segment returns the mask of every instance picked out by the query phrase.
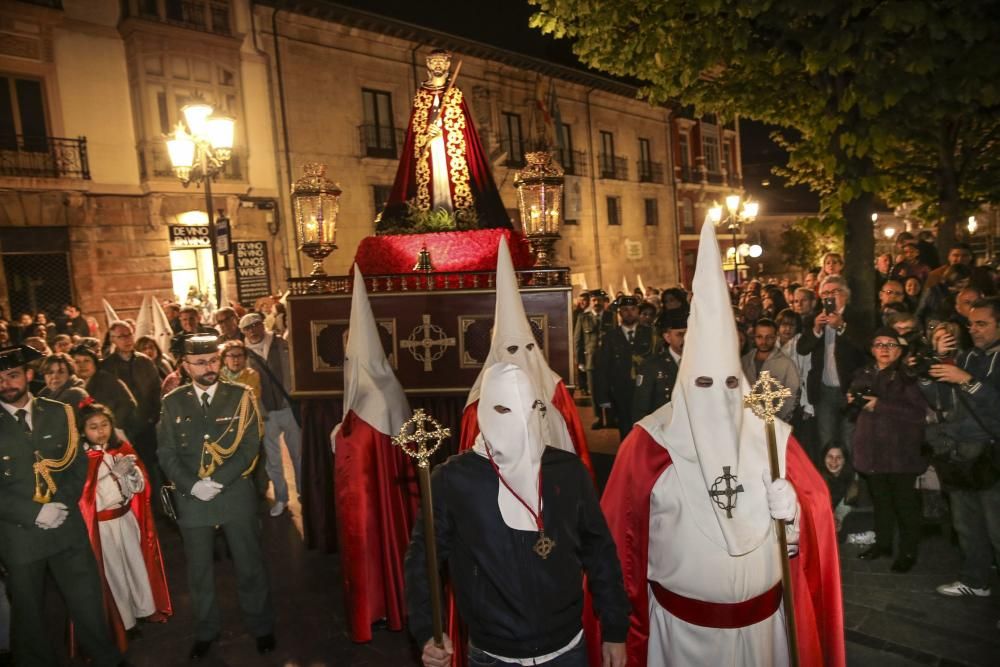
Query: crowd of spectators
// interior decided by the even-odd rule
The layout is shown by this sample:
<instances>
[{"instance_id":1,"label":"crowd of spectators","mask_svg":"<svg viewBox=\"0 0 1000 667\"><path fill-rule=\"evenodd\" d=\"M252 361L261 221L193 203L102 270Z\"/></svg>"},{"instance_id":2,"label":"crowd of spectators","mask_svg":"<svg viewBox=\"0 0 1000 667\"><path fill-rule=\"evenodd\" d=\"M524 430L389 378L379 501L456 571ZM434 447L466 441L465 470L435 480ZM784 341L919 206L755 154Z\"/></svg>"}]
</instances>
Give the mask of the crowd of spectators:
<instances>
[{"instance_id":1,"label":"crowd of spectators","mask_svg":"<svg viewBox=\"0 0 1000 667\"><path fill-rule=\"evenodd\" d=\"M744 372L751 382L765 369L793 391L779 415L791 424L796 437L828 483L839 531L859 499L873 508L874 541L858 555L865 560L893 556L892 571L907 572L917 563L923 515L919 482L937 476L949 507L963 562L957 580L937 588L945 596L988 596L992 566L1000 562L1000 298L997 294L998 273L992 266L978 265L968 244L954 243L941 262L931 233L900 233L893 252L878 255L873 268L846 266L840 253L828 253L817 268L806 272L800 281L751 279L732 289L733 313L740 335ZM611 297L600 290L580 295L573 314L579 390L594 399L595 429L617 425L623 437L632 425L668 401L681 357L689 298L684 289L672 288ZM869 270L875 271L874 318L857 308L846 276ZM633 386L622 388L621 378L631 376Z\"/></svg>"}]
</instances>

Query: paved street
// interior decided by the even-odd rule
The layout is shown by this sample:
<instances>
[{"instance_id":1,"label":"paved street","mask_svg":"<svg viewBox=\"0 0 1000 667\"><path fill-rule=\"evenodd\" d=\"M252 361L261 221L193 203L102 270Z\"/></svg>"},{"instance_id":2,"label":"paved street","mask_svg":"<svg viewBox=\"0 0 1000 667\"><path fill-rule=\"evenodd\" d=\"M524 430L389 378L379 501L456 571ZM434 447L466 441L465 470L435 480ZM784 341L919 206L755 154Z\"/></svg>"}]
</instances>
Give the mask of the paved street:
<instances>
[{"instance_id":1,"label":"paved street","mask_svg":"<svg viewBox=\"0 0 1000 667\"><path fill-rule=\"evenodd\" d=\"M958 564L957 549L941 534L930 534L922 545L920 561L912 573L900 575L889 573L889 561L863 562L855 557L861 547L845 545L842 552L849 665L892 667L904 665L997 665L1000 654L1000 599L946 599L933 593L935 585L952 580ZM355 667L404 667L417 664L415 651L405 633L377 632L372 644L354 645L347 636L342 599L338 556L304 550L300 536L299 508L293 505L292 514L276 519L264 518L264 535L278 616L278 652L264 659L256 654L253 639L242 630L230 562L218 563L218 589L226 629L206 665L308 667L340 665ZM167 625L143 626L144 637L131 644L128 658L139 667L183 664L193 636L180 538L172 527L164 526L161 535L176 613ZM584 407L581 412L589 434L599 478L603 482L612 463L617 431L588 431L592 417ZM61 637L61 631L52 632L53 639Z\"/></svg>"}]
</instances>

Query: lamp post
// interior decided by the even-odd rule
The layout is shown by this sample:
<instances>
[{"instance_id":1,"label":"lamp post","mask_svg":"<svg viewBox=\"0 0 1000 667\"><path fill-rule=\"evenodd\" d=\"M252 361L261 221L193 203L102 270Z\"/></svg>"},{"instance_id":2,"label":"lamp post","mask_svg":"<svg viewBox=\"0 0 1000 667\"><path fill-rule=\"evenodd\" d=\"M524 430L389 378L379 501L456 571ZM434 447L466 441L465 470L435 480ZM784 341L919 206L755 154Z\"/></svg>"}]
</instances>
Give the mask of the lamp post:
<instances>
[{"instance_id":1,"label":"lamp post","mask_svg":"<svg viewBox=\"0 0 1000 667\"><path fill-rule=\"evenodd\" d=\"M744 224L750 224L755 220L759 212L759 203L743 197L737 193L725 197L725 209L729 214L724 217L723 207L716 203L709 209L709 218L714 225L725 224L731 233L732 237L732 247L727 255L731 254L733 258L734 276L734 286L739 286L739 258L741 254L744 256L751 255L751 246L744 244L737 246L737 235L741 230ZM756 257L760 255L762 251L759 245L753 246L758 251Z\"/></svg>"},{"instance_id":2,"label":"lamp post","mask_svg":"<svg viewBox=\"0 0 1000 667\"><path fill-rule=\"evenodd\" d=\"M527 167L517 172L514 179L514 185L518 194L518 201L523 228L536 258L536 266L543 268L551 267L555 256L554 249L555 242L560 238L561 208L564 183L564 173L560 167L552 162L552 154L547 151L536 151L525 154Z\"/></svg>"},{"instance_id":3,"label":"lamp post","mask_svg":"<svg viewBox=\"0 0 1000 667\"><path fill-rule=\"evenodd\" d=\"M213 215L213 202L211 188L212 181L231 157L235 131L235 119L228 115L215 113L212 106L200 100L186 105L181 109L186 121L178 123L172 136L166 140L169 157L175 174L186 187L192 182L203 183L210 242L216 308L222 307L222 285L219 270L216 219Z\"/></svg>"},{"instance_id":4,"label":"lamp post","mask_svg":"<svg viewBox=\"0 0 1000 667\"><path fill-rule=\"evenodd\" d=\"M313 279L309 285L309 290L316 292L323 291L326 274L323 268L323 261L336 247L336 227L339 210L339 199L342 192L338 185L326 178L326 164L309 162L302 166L304 175L293 184L291 196L298 248L313 260L313 265L310 275Z\"/></svg>"}]
</instances>

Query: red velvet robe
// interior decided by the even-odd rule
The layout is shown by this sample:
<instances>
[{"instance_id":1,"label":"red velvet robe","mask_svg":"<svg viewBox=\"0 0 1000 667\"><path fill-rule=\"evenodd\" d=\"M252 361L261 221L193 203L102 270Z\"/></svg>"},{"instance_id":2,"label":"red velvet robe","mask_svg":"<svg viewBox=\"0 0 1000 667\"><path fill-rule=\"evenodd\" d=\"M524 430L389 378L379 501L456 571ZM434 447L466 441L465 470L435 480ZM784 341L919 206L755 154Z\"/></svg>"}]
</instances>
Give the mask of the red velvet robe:
<instances>
[{"instance_id":1,"label":"red velvet robe","mask_svg":"<svg viewBox=\"0 0 1000 667\"><path fill-rule=\"evenodd\" d=\"M390 630L401 630L405 621L404 557L419 504L419 492L414 468L410 458L392 443L389 436L381 433L365 422L352 410L346 415L336 436L334 463L336 520L344 583L345 600L352 641L367 642L372 640L371 624L384 617Z\"/></svg>"},{"instance_id":2,"label":"red velvet robe","mask_svg":"<svg viewBox=\"0 0 1000 667\"><path fill-rule=\"evenodd\" d=\"M151 508L149 476L145 466L130 443L124 441L114 453L134 456L146 482L145 490L132 496L130 508L138 523L142 537L141 547L157 612L162 618L157 620L164 622L172 613L172 606L159 542ZM126 632L104 574L103 555L96 506L96 493L99 467L103 456L103 451L88 450L88 474L79 502L79 506L87 528L102 580L104 591L104 604L108 622L120 650L124 652L127 646Z\"/></svg>"},{"instance_id":3,"label":"red velvet robe","mask_svg":"<svg viewBox=\"0 0 1000 667\"><path fill-rule=\"evenodd\" d=\"M829 495L824 482L795 439L790 436L786 452L787 478L795 488L801 510L799 555L790 559L800 665L842 667L845 663L842 602L837 542ZM602 507L617 546L622 566L626 591L632 604L631 625L627 641L628 667L646 667L649 620L647 587L650 498L654 485L671 462L668 451L654 440L642 426L637 426L623 442L602 498Z\"/></svg>"},{"instance_id":4,"label":"red velvet robe","mask_svg":"<svg viewBox=\"0 0 1000 667\"><path fill-rule=\"evenodd\" d=\"M442 114L444 122L443 130L446 146L450 146L448 139L449 126L462 125L460 145L464 146L464 166L450 153L447 159L451 199L457 216L464 210L472 209L478 217L478 228L511 227L511 223L493 178L489 161L481 143L469 110L459 89L455 88L448 94L449 106L458 97L458 112L462 122L448 117L446 108ZM422 86L415 98L395 179L382 220L397 220L405 217L407 200L414 202L420 210L429 210L433 205L433 193L430 202L423 201L418 184L418 162L425 161L429 167L431 161L430 152L417 147L418 137L425 135L430 111L420 102L429 90ZM465 201L465 183L456 191L456 178L466 180L472 201ZM433 183L428 186L433 190Z\"/></svg>"}]
</instances>

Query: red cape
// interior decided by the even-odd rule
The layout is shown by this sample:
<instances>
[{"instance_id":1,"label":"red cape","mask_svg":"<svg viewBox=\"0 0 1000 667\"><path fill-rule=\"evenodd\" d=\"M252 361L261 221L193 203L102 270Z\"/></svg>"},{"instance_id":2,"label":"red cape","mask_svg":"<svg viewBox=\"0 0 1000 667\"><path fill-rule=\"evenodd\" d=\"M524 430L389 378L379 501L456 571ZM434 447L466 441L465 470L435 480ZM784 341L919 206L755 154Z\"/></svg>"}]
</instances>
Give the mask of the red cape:
<instances>
[{"instance_id":1,"label":"red cape","mask_svg":"<svg viewBox=\"0 0 1000 667\"><path fill-rule=\"evenodd\" d=\"M786 475L795 488L801 509L799 555L790 560L800 662L804 666L823 665L841 667L845 664L843 616L837 543L829 493L824 482L795 439L791 436L787 444ZM623 441L602 498L602 507L619 552L627 594L632 604L631 624L627 641L628 667L645 667L649 632L647 586L650 497L654 484L672 462L667 451L639 426Z\"/></svg>"},{"instance_id":2,"label":"red cape","mask_svg":"<svg viewBox=\"0 0 1000 667\"><path fill-rule=\"evenodd\" d=\"M334 462L336 523L340 548L346 606L352 641L367 642L372 640L371 624L384 617L390 630L401 630L405 621L404 557L419 503L415 471L408 456L392 444L389 436L381 433L365 422L352 409L345 417L337 434Z\"/></svg>"},{"instance_id":3,"label":"red cape","mask_svg":"<svg viewBox=\"0 0 1000 667\"><path fill-rule=\"evenodd\" d=\"M132 496L130 508L138 523L142 540L141 547L157 612L162 618L157 620L163 622L173 613L162 556L151 508L149 475L139 456L130 443L124 441L114 453L134 456L146 482L145 490ZM104 570L103 557L96 506L97 478L103 452L91 449L88 453L88 475L79 502L81 513L85 522L101 576L104 592L104 606L110 628L121 651L125 651L127 644L124 625L108 585ZM71 647L75 646L75 642L71 641Z\"/></svg>"},{"instance_id":4,"label":"red cape","mask_svg":"<svg viewBox=\"0 0 1000 667\"><path fill-rule=\"evenodd\" d=\"M559 411L565 422L577 454L594 480L594 473L584 432L575 403L562 380L559 380L551 400L552 405ZM465 626L458 614L454 596L449 589L445 589L448 609L447 632L453 643L454 651L452 662L453 667L464 667L467 661L466 656L467 639ZM459 452L464 451L473 447L479 431L477 412L478 400L467 406L462 416ZM592 659L595 654L589 630L587 640ZM585 615L591 606L589 593L585 593ZM599 643L596 652L599 665L601 653Z\"/></svg>"}]
</instances>

